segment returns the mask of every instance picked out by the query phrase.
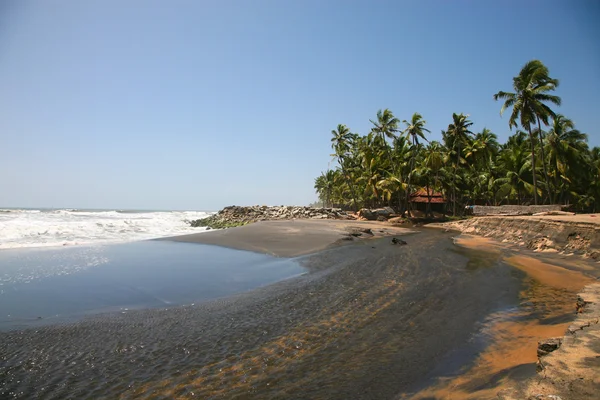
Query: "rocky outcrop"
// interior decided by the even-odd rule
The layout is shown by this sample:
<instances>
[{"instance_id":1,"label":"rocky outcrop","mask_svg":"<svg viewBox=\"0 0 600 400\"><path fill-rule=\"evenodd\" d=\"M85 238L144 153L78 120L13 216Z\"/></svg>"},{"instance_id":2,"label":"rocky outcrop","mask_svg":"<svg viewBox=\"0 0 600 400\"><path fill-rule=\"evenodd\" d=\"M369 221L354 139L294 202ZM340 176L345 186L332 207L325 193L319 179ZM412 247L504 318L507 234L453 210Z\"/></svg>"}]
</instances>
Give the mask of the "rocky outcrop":
<instances>
[{"instance_id":1,"label":"rocky outcrop","mask_svg":"<svg viewBox=\"0 0 600 400\"><path fill-rule=\"evenodd\" d=\"M219 229L243 225L250 223L259 221L274 220L301 219L352 219L352 217L340 209L334 208L317 208L301 206L229 206L206 218L192 221L189 223L194 227L207 227Z\"/></svg>"},{"instance_id":2,"label":"rocky outcrop","mask_svg":"<svg viewBox=\"0 0 600 400\"><path fill-rule=\"evenodd\" d=\"M562 221L532 217L477 217L469 219L442 224L437 226L459 231L463 233L489 237L499 241L521 245L536 251L542 251L546 250L562 252L568 254L575 254L584 255L600 261L600 224L596 224L572 221Z\"/></svg>"}]
</instances>

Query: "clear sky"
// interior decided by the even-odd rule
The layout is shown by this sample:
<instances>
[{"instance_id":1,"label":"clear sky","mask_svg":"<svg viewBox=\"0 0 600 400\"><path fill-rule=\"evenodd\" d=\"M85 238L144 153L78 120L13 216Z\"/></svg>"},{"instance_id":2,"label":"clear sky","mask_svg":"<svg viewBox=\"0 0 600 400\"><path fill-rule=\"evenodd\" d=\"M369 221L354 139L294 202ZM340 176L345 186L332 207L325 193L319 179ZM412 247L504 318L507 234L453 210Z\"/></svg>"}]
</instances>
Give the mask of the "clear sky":
<instances>
[{"instance_id":1,"label":"clear sky","mask_svg":"<svg viewBox=\"0 0 600 400\"><path fill-rule=\"evenodd\" d=\"M307 204L315 199L313 180L331 163L330 133L340 122L365 135L378 109L389 108L402 120L419 111L427 121L433 139L439 139L455 111L470 114L476 132L488 126L503 142L509 134L507 117L499 116L500 105L491 98L499 90L512 90L512 78L529 59L541 59L561 83L558 92L564 103L556 110L575 120L577 128L589 134L591 145L600 145L597 117L600 109L600 1L342 1L310 0L248 1L58 0L0 1L0 206L214 210L230 204Z\"/></svg>"}]
</instances>

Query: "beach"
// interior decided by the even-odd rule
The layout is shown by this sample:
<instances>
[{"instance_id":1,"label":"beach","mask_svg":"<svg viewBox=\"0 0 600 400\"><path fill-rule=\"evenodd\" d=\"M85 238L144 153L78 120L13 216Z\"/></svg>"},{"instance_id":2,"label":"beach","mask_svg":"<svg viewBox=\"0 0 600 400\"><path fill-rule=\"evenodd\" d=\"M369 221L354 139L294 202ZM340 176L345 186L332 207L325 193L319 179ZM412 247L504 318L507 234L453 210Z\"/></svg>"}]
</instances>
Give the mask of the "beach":
<instances>
[{"instance_id":1,"label":"beach","mask_svg":"<svg viewBox=\"0 0 600 400\"><path fill-rule=\"evenodd\" d=\"M371 221L265 221L232 229L176 238L175 241L192 241L261 252L282 257L300 255L292 259L306 269L307 273L248 291L195 304L98 314L70 322L0 333L1 393L16 398L283 398L342 399L427 398L433 393L441 398L493 398L499 390L536 375L536 340L563 330L574 319L573 302L582 283L563 289L533 278L507 260L514 252L500 247L456 243L456 232L409 230ZM567 265L561 267L574 283L581 272ZM531 326L529 336L514 336L522 326ZM517 359L505 356L512 350L523 354ZM391 237L401 238L406 244L392 244ZM369 229L372 234L351 235Z\"/></svg>"},{"instance_id":2,"label":"beach","mask_svg":"<svg viewBox=\"0 0 600 400\"><path fill-rule=\"evenodd\" d=\"M208 234L195 234L166 238L168 240L192 243L210 244L257 252L283 257L295 257L313 253L333 247L350 243L356 239L373 239L395 235L404 235L412 232L410 229L368 221L319 220L303 219L262 221L232 229L217 230Z\"/></svg>"}]
</instances>

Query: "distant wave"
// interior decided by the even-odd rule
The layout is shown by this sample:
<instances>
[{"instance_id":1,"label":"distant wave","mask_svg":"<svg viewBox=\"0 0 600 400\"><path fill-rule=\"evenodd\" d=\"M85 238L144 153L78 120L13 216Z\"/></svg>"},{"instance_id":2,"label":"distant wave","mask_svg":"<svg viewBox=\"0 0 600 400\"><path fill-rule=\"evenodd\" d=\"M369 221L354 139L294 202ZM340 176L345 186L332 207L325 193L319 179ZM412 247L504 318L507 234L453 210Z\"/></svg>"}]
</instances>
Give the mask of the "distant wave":
<instances>
[{"instance_id":1,"label":"distant wave","mask_svg":"<svg viewBox=\"0 0 600 400\"><path fill-rule=\"evenodd\" d=\"M189 221L199 218L203 218L213 213L196 211L154 211L132 210L96 210L74 209L1 209L0 214L0 249L31 247L41 247L104 243L113 243L135 241L190 233L203 231L203 228L193 228L189 225Z\"/></svg>"}]
</instances>

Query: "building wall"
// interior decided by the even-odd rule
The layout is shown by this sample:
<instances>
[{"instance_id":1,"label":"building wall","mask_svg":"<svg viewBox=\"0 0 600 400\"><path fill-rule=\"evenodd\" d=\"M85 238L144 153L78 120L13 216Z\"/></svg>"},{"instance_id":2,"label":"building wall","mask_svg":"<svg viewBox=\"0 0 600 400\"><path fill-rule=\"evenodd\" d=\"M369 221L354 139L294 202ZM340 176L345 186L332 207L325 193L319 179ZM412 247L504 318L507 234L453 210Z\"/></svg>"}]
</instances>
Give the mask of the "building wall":
<instances>
[{"instance_id":1,"label":"building wall","mask_svg":"<svg viewBox=\"0 0 600 400\"><path fill-rule=\"evenodd\" d=\"M499 215L503 214L508 215L528 215L542 212L557 211L562 210L560 205L536 205L525 206L513 205L491 206L483 206L475 205L470 207L470 214L479 216L490 215Z\"/></svg>"}]
</instances>

